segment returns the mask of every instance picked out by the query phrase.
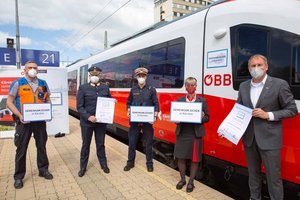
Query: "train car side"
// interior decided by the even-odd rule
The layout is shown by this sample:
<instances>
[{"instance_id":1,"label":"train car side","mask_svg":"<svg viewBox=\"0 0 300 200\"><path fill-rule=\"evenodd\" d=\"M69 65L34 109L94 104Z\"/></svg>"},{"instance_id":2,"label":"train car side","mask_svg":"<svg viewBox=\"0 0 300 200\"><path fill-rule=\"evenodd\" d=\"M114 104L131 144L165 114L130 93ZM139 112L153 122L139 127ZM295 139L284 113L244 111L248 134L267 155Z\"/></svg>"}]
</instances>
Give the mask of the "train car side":
<instances>
[{"instance_id":1,"label":"train car side","mask_svg":"<svg viewBox=\"0 0 300 200\"><path fill-rule=\"evenodd\" d=\"M217 128L235 103L240 83L245 80L250 78L247 68L247 60L253 53L260 53L266 55L269 59L269 74L287 80L295 96L297 105L300 111L300 26L294 26L300 19L300 15L297 11L300 7L300 2L292 0L284 2L275 2L279 4L275 6L273 1L241 0L237 1L224 1L183 18L154 29L132 37L99 54L74 64L68 68L69 98L70 109L76 112L76 91L79 85L88 81L87 70L90 66L97 65L103 68L103 79L105 83L110 85L112 96L117 99L113 130L119 129L128 130L129 124L126 114L126 102L130 88L134 83L133 68L142 65L150 69L148 81L157 88L163 119L154 123L156 143L153 150L168 162L173 161L172 148L175 141L175 124L170 122L170 103L185 94L183 83L184 79L190 76L195 76L198 80L197 92L203 95L208 101L211 118L210 122L206 125L207 134L204 138L204 152L203 169L208 168L221 180L234 185L244 177L245 185L247 180L247 165L243 147L241 142L237 145L232 144L226 140L217 136ZM286 189L293 188L288 193L290 198L298 198L300 194L300 142L299 137L300 131L299 126L300 114L294 118L283 121L282 176Z\"/></svg>"}]
</instances>

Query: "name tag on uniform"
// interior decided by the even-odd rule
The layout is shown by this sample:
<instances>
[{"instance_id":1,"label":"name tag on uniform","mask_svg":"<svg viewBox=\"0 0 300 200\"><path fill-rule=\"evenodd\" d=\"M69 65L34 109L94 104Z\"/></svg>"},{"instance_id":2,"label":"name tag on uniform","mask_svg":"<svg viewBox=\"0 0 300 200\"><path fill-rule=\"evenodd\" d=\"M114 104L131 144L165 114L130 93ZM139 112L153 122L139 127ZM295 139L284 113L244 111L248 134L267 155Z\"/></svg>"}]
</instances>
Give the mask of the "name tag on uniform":
<instances>
[{"instance_id":1,"label":"name tag on uniform","mask_svg":"<svg viewBox=\"0 0 300 200\"><path fill-rule=\"evenodd\" d=\"M50 121L52 118L52 110L51 103L41 103L37 104L23 104L22 109L23 120L24 122L41 121Z\"/></svg>"},{"instance_id":2,"label":"name tag on uniform","mask_svg":"<svg viewBox=\"0 0 300 200\"><path fill-rule=\"evenodd\" d=\"M130 122L148 122L153 123L154 121L154 106L130 106Z\"/></svg>"}]
</instances>

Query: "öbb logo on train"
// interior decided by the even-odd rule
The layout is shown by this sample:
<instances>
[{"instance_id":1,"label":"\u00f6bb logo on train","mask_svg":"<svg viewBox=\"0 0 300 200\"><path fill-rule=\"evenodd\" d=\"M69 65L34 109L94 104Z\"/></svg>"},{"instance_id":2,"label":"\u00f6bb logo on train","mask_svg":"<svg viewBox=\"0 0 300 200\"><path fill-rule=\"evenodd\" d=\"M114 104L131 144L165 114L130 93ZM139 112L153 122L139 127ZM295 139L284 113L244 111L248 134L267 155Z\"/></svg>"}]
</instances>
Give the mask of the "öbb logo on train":
<instances>
[{"instance_id":1,"label":"\u00f6bb logo on train","mask_svg":"<svg viewBox=\"0 0 300 200\"><path fill-rule=\"evenodd\" d=\"M231 79L231 74L217 74L211 75L213 74L209 74L205 76L204 81L205 85L208 86L230 86L232 82Z\"/></svg>"}]
</instances>

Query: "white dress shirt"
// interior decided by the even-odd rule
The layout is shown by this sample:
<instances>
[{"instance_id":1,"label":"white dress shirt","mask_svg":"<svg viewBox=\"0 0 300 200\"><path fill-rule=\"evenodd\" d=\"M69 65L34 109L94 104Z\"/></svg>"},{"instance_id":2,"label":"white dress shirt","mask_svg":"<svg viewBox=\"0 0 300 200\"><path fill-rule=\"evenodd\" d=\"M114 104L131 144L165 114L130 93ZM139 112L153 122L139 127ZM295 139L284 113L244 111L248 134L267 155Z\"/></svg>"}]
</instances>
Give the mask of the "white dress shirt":
<instances>
[{"instance_id":1,"label":"white dress shirt","mask_svg":"<svg viewBox=\"0 0 300 200\"><path fill-rule=\"evenodd\" d=\"M250 96L253 107L256 108L256 105L258 100L260 96L266 81L267 77L267 75L266 75L263 80L259 83L254 83L252 79L251 81ZM273 121L274 119L274 114L271 112L267 112L269 116L269 119L267 120Z\"/></svg>"}]
</instances>

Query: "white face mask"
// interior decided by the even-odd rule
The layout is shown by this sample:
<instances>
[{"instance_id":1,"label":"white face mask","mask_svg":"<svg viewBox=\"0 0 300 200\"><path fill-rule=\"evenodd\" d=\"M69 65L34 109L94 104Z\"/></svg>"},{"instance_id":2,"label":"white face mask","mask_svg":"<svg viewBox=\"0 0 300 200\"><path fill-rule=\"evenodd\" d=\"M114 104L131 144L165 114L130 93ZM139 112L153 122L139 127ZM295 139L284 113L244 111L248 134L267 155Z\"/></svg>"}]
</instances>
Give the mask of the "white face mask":
<instances>
[{"instance_id":1,"label":"white face mask","mask_svg":"<svg viewBox=\"0 0 300 200\"><path fill-rule=\"evenodd\" d=\"M252 68L250 71L251 76L255 79L257 79L261 78L264 74L264 72L261 68L255 67L256 68Z\"/></svg>"},{"instance_id":2,"label":"white face mask","mask_svg":"<svg viewBox=\"0 0 300 200\"><path fill-rule=\"evenodd\" d=\"M90 79L91 82L95 84L99 82L99 77L97 76L91 76Z\"/></svg>"},{"instance_id":3,"label":"white face mask","mask_svg":"<svg viewBox=\"0 0 300 200\"><path fill-rule=\"evenodd\" d=\"M31 69L28 71L28 75L32 78L35 78L37 74L37 71L35 69Z\"/></svg>"},{"instance_id":4,"label":"white face mask","mask_svg":"<svg viewBox=\"0 0 300 200\"><path fill-rule=\"evenodd\" d=\"M137 78L139 84L143 85L145 83L146 79L142 77L138 77L140 78Z\"/></svg>"}]
</instances>

